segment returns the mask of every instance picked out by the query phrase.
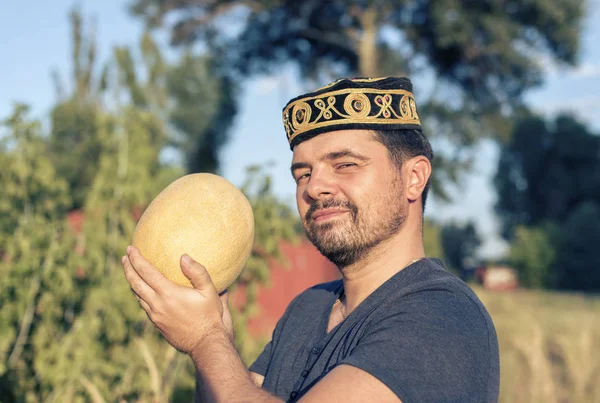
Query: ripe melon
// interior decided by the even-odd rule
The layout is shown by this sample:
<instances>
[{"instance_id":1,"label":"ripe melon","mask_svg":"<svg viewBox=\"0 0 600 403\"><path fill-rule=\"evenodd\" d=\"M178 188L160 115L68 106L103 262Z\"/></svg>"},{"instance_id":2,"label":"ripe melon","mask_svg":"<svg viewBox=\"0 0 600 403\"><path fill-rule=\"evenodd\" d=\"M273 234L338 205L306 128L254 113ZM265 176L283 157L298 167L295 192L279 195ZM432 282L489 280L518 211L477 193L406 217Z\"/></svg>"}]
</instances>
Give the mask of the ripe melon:
<instances>
[{"instance_id":1,"label":"ripe melon","mask_svg":"<svg viewBox=\"0 0 600 403\"><path fill-rule=\"evenodd\" d=\"M186 253L206 268L216 288L219 293L229 287L241 273L250 255L254 237L254 219L251 206L243 193L227 180L219 176L206 173L185 175L166 187L147 207L136 226L132 243L152 265L168 278L179 285L193 287L180 269L180 260L182 254Z\"/></svg>"}]
</instances>

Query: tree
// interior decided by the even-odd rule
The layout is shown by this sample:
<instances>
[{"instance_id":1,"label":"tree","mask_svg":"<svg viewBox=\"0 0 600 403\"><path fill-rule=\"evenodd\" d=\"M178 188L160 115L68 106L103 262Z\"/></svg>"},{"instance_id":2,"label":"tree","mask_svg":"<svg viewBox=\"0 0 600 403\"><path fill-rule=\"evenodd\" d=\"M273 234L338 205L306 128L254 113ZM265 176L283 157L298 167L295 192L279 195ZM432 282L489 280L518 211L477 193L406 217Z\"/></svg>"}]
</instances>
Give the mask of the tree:
<instances>
[{"instance_id":1,"label":"tree","mask_svg":"<svg viewBox=\"0 0 600 403\"><path fill-rule=\"evenodd\" d=\"M595 291L600 290L600 250L598 246L600 242L600 202L587 200L578 205L569 215L561 229L562 236L558 244L556 268L557 283L560 288L572 290Z\"/></svg>"},{"instance_id":2,"label":"tree","mask_svg":"<svg viewBox=\"0 0 600 403\"><path fill-rule=\"evenodd\" d=\"M2 134L0 186L3 190L0 206L1 211L0 230L0 341L0 389L4 398L16 400L20 395L25 400L36 401L39 394L48 391L50 385L43 379L44 370L52 364L39 359L38 355L43 349L39 342L40 335L44 335L46 343L59 341L65 327L69 327L82 296L81 290L77 289L74 267L77 259L72 252L76 243L64 221L70 201L67 182L58 176L48 155L49 146L41 132L41 122L27 120L28 107L17 104L13 114L1 124L7 130Z\"/></svg>"},{"instance_id":3,"label":"tree","mask_svg":"<svg viewBox=\"0 0 600 403\"><path fill-rule=\"evenodd\" d=\"M439 152L432 189L439 195L445 196L443 182L457 179L457 173L470 165L467 147L483 136L508 137L512 113L521 109L525 91L540 84L544 75L540 58L559 64L574 64L577 58L584 0L565 2L558 0L510 1L438 1L354 0L350 1L292 0L273 1L269 0L210 0L134 0L131 6L132 13L141 18L151 27L169 26L172 44L177 46L198 43L218 51L231 75L242 79L259 74L272 73L279 67L291 64L299 68L300 78L311 79L320 85L338 76L407 75L433 84L430 92L417 94L428 136L450 139L456 150Z\"/></svg>"},{"instance_id":4,"label":"tree","mask_svg":"<svg viewBox=\"0 0 600 403\"><path fill-rule=\"evenodd\" d=\"M504 228L503 235L513 242L511 254L514 265L524 278L525 285L587 290L600 289L597 246L599 234L597 224L600 199L600 137L574 118L566 115L561 115L549 122L535 116L530 116L517 123L511 140L502 151L495 180L498 197L496 208Z\"/></svg>"},{"instance_id":5,"label":"tree","mask_svg":"<svg viewBox=\"0 0 600 403\"><path fill-rule=\"evenodd\" d=\"M3 242L0 258L0 301L2 308L0 315L0 391L16 401L73 401L89 399L95 402L127 400L166 400L177 385L193 384L192 372L177 376L187 360L168 345L148 321L123 278L120 257L131 240L136 221L136 213L167 184L182 174L182 170L161 166L158 151L163 145L154 139L166 137L156 134L165 129L161 120L147 111L126 105L119 113L109 113L101 108L96 113L98 138L101 149L94 177L83 206L84 227L77 230L67 217L68 193L66 180L57 176L47 152L49 145L44 142L39 123L25 120L25 107L19 107L7 121L8 132L3 138L7 144L0 155L3 166L1 186L8 190L0 235Z\"/></svg>"},{"instance_id":6,"label":"tree","mask_svg":"<svg viewBox=\"0 0 600 403\"><path fill-rule=\"evenodd\" d=\"M442 227L437 223L433 221L425 219L423 226L423 240L425 255L431 257L438 258L444 260L444 253L441 241L441 231Z\"/></svg>"},{"instance_id":7,"label":"tree","mask_svg":"<svg viewBox=\"0 0 600 403\"><path fill-rule=\"evenodd\" d=\"M496 211L503 226L503 234L507 240L511 238L513 228L517 225L535 226L549 220L563 223L575 207L587 199L600 201L600 137L592 132L583 124L568 115L560 115L551 122L547 122L538 117L530 116L518 122L512 135L511 141L502 149L494 182L498 196Z\"/></svg>"},{"instance_id":8,"label":"tree","mask_svg":"<svg viewBox=\"0 0 600 403\"><path fill-rule=\"evenodd\" d=\"M473 258L477 249L481 245L481 240L473 223L469 222L462 225L455 223L445 224L441 230L441 242L444 254L448 264L452 268L461 271L465 266L465 262L467 258Z\"/></svg>"},{"instance_id":9,"label":"tree","mask_svg":"<svg viewBox=\"0 0 600 403\"><path fill-rule=\"evenodd\" d=\"M220 121L219 117L225 109L229 113L227 121L230 125L236 110L230 108L231 88L227 81L218 77L215 58L210 55L196 56L188 48L179 58L176 63L167 64L158 45L147 31L141 39L139 47L142 63L135 63L137 52L125 47L115 48L115 60L121 72L120 84L127 89L131 101L136 107L147 110L163 119L168 129L168 145L182 155L187 172L217 172L219 164L217 153L228 140L227 130L214 131L214 121Z\"/></svg>"},{"instance_id":10,"label":"tree","mask_svg":"<svg viewBox=\"0 0 600 403\"><path fill-rule=\"evenodd\" d=\"M538 227L530 227L520 226L515 229L515 236L511 246L508 259L511 265L516 268L519 278L519 283L523 286L531 288L555 288L557 281L554 268L556 261L556 245L557 229L549 225Z\"/></svg>"},{"instance_id":11,"label":"tree","mask_svg":"<svg viewBox=\"0 0 600 403\"><path fill-rule=\"evenodd\" d=\"M85 34L81 14L74 9L70 15L72 34L72 72L71 81L73 85L72 92L67 96L57 73L54 74L55 84L59 102L52 108L51 115L50 153L59 175L67 179L69 191L73 198L71 209L79 209L83 204L93 178L101 146L98 141L97 112L101 94L106 87L106 69L97 80L94 71L96 67L96 47L94 29L90 34Z\"/></svg>"},{"instance_id":12,"label":"tree","mask_svg":"<svg viewBox=\"0 0 600 403\"><path fill-rule=\"evenodd\" d=\"M228 82L216 76L217 63L211 55L196 56L189 50L174 62L168 63L150 33L144 33L137 49L116 47L111 58L98 68L95 29L86 31L81 11L75 8L70 15L72 31L72 74L69 81L70 86L65 86L58 73L54 74L58 102L52 109L51 116L50 151L59 175L67 179L69 192L73 196L71 209L80 209L84 204L95 174L102 146L99 132L99 111L103 108L118 108L122 105L132 104L139 109L148 111L163 121L165 130L161 133L168 140L151 138L163 146L159 153L168 147L179 155L190 172L216 172L218 168L218 151L228 141L227 131L223 128L231 123L236 110L231 107L232 89ZM217 114L222 115L226 109L230 113L229 119L220 119L221 126L212 123ZM113 93L116 87L122 88L118 94Z\"/></svg>"}]
</instances>

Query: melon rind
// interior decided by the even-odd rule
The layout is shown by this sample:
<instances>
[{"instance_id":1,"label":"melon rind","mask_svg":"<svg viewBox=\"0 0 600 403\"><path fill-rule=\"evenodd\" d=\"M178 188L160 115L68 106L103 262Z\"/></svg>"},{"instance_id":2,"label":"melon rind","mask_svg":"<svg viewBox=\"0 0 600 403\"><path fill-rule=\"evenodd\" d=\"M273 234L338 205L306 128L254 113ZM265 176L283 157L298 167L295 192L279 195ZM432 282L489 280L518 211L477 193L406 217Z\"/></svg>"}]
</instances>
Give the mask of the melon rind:
<instances>
[{"instance_id":1,"label":"melon rind","mask_svg":"<svg viewBox=\"0 0 600 403\"><path fill-rule=\"evenodd\" d=\"M180 270L180 257L186 253L206 268L218 292L224 291L238 278L245 266L252 250L254 238L254 219L251 205L243 193L227 180L217 175L205 173L185 175L171 183L150 203L139 220L133 235L133 246L139 249L142 255L166 277L180 285L192 287L190 282Z\"/></svg>"}]
</instances>

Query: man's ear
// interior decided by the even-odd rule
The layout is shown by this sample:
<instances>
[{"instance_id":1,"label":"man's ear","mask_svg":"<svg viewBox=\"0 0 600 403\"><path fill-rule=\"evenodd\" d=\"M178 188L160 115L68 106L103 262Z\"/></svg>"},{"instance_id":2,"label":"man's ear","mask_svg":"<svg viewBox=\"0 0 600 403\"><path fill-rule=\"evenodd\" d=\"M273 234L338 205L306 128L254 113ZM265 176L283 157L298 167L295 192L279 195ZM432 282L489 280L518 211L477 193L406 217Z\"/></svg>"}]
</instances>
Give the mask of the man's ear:
<instances>
[{"instance_id":1,"label":"man's ear","mask_svg":"<svg viewBox=\"0 0 600 403\"><path fill-rule=\"evenodd\" d=\"M417 156L405 162L406 172L408 179L406 183L406 197L412 202L417 200L421 195L431 175L432 169L430 161L424 156Z\"/></svg>"}]
</instances>

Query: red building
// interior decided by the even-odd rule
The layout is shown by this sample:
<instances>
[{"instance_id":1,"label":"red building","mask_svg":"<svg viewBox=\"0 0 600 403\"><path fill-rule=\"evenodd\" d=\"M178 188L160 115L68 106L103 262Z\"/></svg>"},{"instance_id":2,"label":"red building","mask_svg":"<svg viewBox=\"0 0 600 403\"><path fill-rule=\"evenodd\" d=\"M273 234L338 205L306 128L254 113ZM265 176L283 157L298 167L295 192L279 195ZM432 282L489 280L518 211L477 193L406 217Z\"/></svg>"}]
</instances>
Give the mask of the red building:
<instances>
[{"instance_id":1,"label":"red building","mask_svg":"<svg viewBox=\"0 0 600 403\"><path fill-rule=\"evenodd\" d=\"M249 330L253 335L270 336L278 320L283 314L289 303L299 294L308 288L317 284L334 280L340 278L339 270L319 252L309 241L304 239L298 246L282 242L279 246L289 265L285 266L272 260L270 267L270 287L260 287L257 298L260 311L249 323Z\"/></svg>"}]
</instances>

